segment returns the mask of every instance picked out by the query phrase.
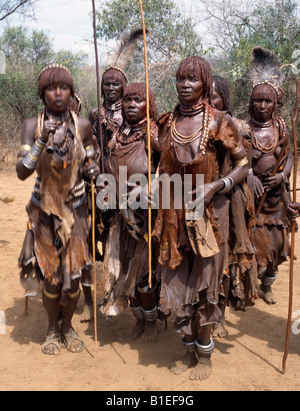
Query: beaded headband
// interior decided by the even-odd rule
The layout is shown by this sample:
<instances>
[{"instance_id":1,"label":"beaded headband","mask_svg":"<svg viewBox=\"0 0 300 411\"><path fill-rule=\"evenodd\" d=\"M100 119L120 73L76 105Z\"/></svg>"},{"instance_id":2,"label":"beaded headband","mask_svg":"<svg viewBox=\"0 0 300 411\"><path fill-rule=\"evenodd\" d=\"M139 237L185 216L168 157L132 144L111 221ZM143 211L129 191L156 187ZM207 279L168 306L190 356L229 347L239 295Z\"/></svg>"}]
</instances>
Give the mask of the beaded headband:
<instances>
[{"instance_id":1,"label":"beaded headband","mask_svg":"<svg viewBox=\"0 0 300 411\"><path fill-rule=\"evenodd\" d=\"M66 67L60 64L52 64L45 66L41 71L39 74L38 79L39 80L42 74L46 71L50 69L57 68L63 69L64 70L72 76L70 70Z\"/></svg>"},{"instance_id":2,"label":"beaded headband","mask_svg":"<svg viewBox=\"0 0 300 411\"><path fill-rule=\"evenodd\" d=\"M276 90L277 97L279 97L279 91L278 87L277 87L271 82L267 80L266 80L262 82L260 82L254 85L252 90L258 86L263 85L269 85L274 88L275 92Z\"/></svg>"},{"instance_id":3,"label":"beaded headband","mask_svg":"<svg viewBox=\"0 0 300 411\"><path fill-rule=\"evenodd\" d=\"M111 70L116 70L120 72L125 78L126 82L128 81L127 78L126 73L125 75L124 71L119 68L114 66L112 66L108 67L108 68L104 70L103 75L108 71Z\"/></svg>"}]
</instances>

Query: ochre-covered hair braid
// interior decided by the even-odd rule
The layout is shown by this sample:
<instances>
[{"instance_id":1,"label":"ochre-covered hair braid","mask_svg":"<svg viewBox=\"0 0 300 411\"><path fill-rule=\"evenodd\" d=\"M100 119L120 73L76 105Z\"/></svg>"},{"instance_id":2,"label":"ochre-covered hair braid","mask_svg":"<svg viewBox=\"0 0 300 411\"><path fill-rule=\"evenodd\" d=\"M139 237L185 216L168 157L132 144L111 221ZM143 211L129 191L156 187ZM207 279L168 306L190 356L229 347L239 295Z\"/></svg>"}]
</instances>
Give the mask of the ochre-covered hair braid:
<instances>
[{"instance_id":1,"label":"ochre-covered hair braid","mask_svg":"<svg viewBox=\"0 0 300 411\"><path fill-rule=\"evenodd\" d=\"M125 88L124 92L123 99L127 96L130 96L137 95L141 97L145 100L146 100L147 96L146 84L144 83L135 82L130 84ZM156 122L158 117L157 112L155 98L153 91L149 88L150 111L150 116L152 120Z\"/></svg>"},{"instance_id":2,"label":"ochre-covered hair braid","mask_svg":"<svg viewBox=\"0 0 300 411\"><path fill-rule=\"evenodd\" d=\"M200 57L196 56L192 56L182 60L180 64L176 73L176 77L177 81L180 77L190 76L188 75L195 76L203 81L204 89L204 99L208 99L207 100L210 105L212 102L212 82L213 84L212 77L211 68L208 62L204 59Z\"/></svg>"}]
</instances>

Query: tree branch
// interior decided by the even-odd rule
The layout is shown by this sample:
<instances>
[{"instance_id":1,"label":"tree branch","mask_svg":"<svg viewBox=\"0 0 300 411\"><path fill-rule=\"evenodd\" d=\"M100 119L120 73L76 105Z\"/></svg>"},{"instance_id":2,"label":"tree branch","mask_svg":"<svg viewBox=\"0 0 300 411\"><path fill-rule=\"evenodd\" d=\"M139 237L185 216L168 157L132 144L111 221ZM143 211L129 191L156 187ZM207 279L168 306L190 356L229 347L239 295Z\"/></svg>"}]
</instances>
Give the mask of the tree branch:
<instances>
[{"instance_id":1,"label":"tree branch","mask_svg":"<svg viewBox=\"0 0 300 411\"><path fill-rule=\"evenodd\" d=\"M16 12L24 6L27 5L29 9L31 7L32 7L35 2L34 0L32 3L32 0L20 0L19 2L10 9L9 8L5 8L5 4L0 10L0 12L5 12L5 14L1 16L0 17L0 21L2 21L4 20ZM6 4L8 4L7 2Z\"/></svg>"}]
</instances>

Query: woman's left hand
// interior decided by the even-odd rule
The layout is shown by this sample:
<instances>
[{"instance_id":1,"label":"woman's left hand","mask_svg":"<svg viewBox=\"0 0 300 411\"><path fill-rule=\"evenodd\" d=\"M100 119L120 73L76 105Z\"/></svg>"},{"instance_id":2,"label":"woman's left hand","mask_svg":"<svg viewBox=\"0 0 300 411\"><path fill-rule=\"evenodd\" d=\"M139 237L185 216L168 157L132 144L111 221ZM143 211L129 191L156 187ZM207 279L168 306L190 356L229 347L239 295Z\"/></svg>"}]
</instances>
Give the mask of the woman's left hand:
<instances>
[{"instance_id":1,"label":"woman's left hand","mask_svg":"<svg viewBox=\"0 0 300 411\"><path fill-rule=\"evenodd\" d=\"M194 205L196 209L197 208L200 207L203 203L204 207L207 207L209 203L210 203L217 191L218 190L215 182L211 182L213 183L208 183L197 187L196 189L191 192L188 194L193 195L193 199L196 195L196 197L194 201L190 201L189 204L190 206Z\"/></svg>"},{"instance_id":2,"label":"woman's left hand","mask_svg":"<svg viewBox=\"0 0 300 411\"><path fill-rule=\"evenodd\" d=\"M282 174L278 173L274 175L276 176L272 176L265 178L263 184L266 191L268 191L276 187L282 183L283 182L283 178Z\"/></svg>"},{"instance_id":3,"label":"woman's left hand","mask_svg":"<svg viewBox=\"0 0 300 411\"><path fill-rule=\"evenodd\" d=\"M92 180L96 180L100 173L99 167L98 166L95 161L96 160L91 159L90 158L88 162L87 160L83 167L83 174L87 179Z\"/></svg>"}]
</instances>

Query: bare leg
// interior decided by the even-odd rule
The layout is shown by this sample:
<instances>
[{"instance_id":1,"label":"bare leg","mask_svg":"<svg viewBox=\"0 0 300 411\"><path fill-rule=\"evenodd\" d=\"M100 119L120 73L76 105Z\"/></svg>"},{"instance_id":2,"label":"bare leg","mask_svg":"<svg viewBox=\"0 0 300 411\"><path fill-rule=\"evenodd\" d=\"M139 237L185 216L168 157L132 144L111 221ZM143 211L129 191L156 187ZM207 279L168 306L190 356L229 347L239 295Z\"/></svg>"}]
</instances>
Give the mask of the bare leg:
<instances>
[{"instance_id":1,"label":"bare leg","mask_svg":"<svg viewBox=\"0 0 300 411\"><path fill-rule=\"evenodd\" d=\"M227 278L223 281L223 285L225 294L225 299L219 306L222 312L222 315L219 323L213 325L213 337L215 338L219 337L220 338L226 338L228 335L228 331L226 328L225 314L230 290L230 280L231 279Z\"/></svg>"},{"instance_id":2,"label":"bare leg","mask_svg":"<svg viewBox=\"0 0 300 411\"><path fill-rule=\"evenodd\" d=\"M59 322L60 308L60 303L61 291L60 287L55 287L45 284L45 288L43 294L43 301L45 309L47 313L48 319L48 329L47 338L42 348L43 353L50 355L57 355L60 351L60 347L61 343Z\"/></svg>"},{"instance_id":3,"label":"bare leg","mask_svg":"<svg viewBox=\"0 0 300 411\"><path fill-rule=\"evenodd\" d=\"M83 316L81 320L81 322L89 322L93 320L94 316L94 308L93 303L92 292L91 287L83 285L82 286L82 287L84 295L84 309Z\"/></svg>"},{"instance_id":4,"label":"bare leg","mask_svg":"<svg viewBox=\"0 0 300 411\"><path fill-rule=\"evenodd\" d=\"M212 371L212 367L211 354L214 348L214 344L210 337L212 325L208 325L201 327L198 337L196 341L196 346L198 357L198 363L196 367L191 371L190 378L191 380L202 381L208 379Z\"/></svg>"},{"instance_id":5,"label":"bare leg","mask_svg":"<svg viewBox=\"0 0 300 411\"><path fill-rule=\"evenodd\" d=\"M269 270L267 272L263 274L262 279L261 290L263 294L263 298L267 304L276 304L277 300L272 290L272 286L276 279L277 278L277 274Z\"/></svg>"},{"instance_id":6,"label":"bare leg","mask_svg":"<svg viewBox=\"0 0 300 411\"><path fill-rule=\"evenodd\" d=\"M72 282L72 288L68 296L68 304L62 307L62 320L61 331L66 347L70 352L75 353L79 353L84 350L84 345L83 341L79 339L78 335L75 332L72 327L72 320L74 313L76 309L80 294L79 284L79 280L77 280Z\"/></svg>"},{"instance_id":7,"label":"bare leg","mask_svg":"<svg viewBox=\"0 0 300 411\"><path fill-rule=\"evenodd\" d=\"M183 373L189 369L197 364L197 360L195 348L195 336L190 336L186 335L183 339L183 345L186 350L186 352L182 359L176 362L170 369L170 371L176 375L179 375Z\"/></svg>"},{"instance_id":8,"label":"bare leg","mask_svg":"<svg viewBox=\"0 0 300 411\"><path fill-rule=\"evenodd\" d=\"M136 320L136 323L130 332L126 334L126 337L130 339L135 339L143 333L145 329L145 322L144 315L141 308L140 304L140 300L137 298L129 300L131 301L130 308Z\"/></svg>"},{"instance_id":9,"label":"bare leg","mask_svg":"<svg viewBox=\"0 0 300 411\"><path fill-rule=\"evenodd\" d=\"M153 344L157 343L159 338L157 324L158 312L156 302L156 285L148 291L143 293L139 290L142 309L144 315L145 323L145 329L140 341L141 343L146 344L153 343Z\"/></svg>"}]
</instances>

